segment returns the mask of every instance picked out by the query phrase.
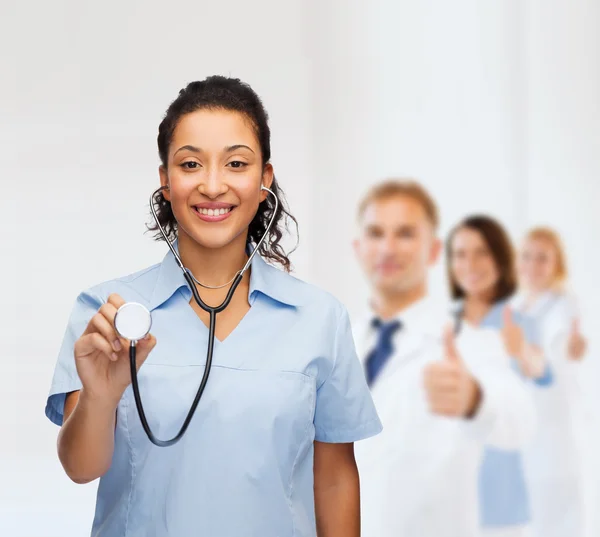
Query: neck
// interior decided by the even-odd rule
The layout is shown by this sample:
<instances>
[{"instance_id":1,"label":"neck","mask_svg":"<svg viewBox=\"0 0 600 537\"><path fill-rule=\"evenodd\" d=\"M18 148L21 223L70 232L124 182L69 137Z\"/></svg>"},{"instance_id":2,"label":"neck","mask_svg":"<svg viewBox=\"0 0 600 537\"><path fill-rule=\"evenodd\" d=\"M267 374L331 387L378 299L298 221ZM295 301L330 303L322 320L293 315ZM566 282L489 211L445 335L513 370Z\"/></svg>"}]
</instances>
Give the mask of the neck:
<instances>
[{"instance_id":1,"label":"neck","mask_svg":"<svg viewBox=\"0 0 600 537\"><path fill-rule=\"evenodd\" d=\"M180 257L185 267L190 270L195 278L204 285L216 287L225 284L233 279L237 272L241 270L248 259L245 249L246 243L246 235L242 234L232 242L220 248L208 248L200 245L184 232L178 232L178 248Z\"/></svg>"},{"instance_id":2,"label":"neck","mask_svg":"<svg viewBox=\"0 0 600 537\"><path fill-rule=\"evenodd\" d=\"M491 302L487 297L479 296L471 296L465 298L463 306L463 315L466 320L474 324L479 324L491 308Z\"/></svg>"},{"instance_id":3,"label":"neck","mask_svg":"<svg viewBox=\"0 0 600 537\"><path fill-rule=\"evenodd\" d=\"M524 300L525 308L529 308L536 303L538 299L548 291L548 289L532 288L526 288L524 295Z\"/></svg>"},{"instance_id":4,"label":"neck","mask_svg":"<svg viewBox=\"0 0 600 537\"><path fill-rule=\"evenodd\" d=\"M419 285L407 290L395 292L376 290L371 301L371 306L375 313L383 320L391 319L415 303L423 299L427 293L427 287L425 282Z\"/></svg>"}]
</instances>

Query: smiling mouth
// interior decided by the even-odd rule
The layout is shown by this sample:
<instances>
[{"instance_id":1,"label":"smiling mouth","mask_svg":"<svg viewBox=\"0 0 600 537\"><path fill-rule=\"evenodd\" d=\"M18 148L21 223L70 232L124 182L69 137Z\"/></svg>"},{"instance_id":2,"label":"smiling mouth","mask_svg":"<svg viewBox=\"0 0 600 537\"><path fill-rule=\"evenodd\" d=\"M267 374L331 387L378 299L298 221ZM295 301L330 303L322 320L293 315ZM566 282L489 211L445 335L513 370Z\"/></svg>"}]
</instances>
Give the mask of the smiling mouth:
<instances>
[{"instance_id":1,"label":"smiling mouth","mask_svg":"<svg viewBox=\"0 0 600 537\"><path fill-rule=\"evenodd\" d=\"M227 208L213 209L194 207L197 213L207 216L218 216L226 214L232 211L235 208L232 206Z\"/></svg>"},{"instance_id":2,"label":"smiling mouth","mask_svg":"<svg viewBox=\"0 0 600 537\"><path fill-rule=\"evenodd\" d=\"M216 208L205 208L194 206L193 209L197 216L202 220L206 222L220 222L228 218L235 208L235 206Z\"/></svg>"}]
</instances>

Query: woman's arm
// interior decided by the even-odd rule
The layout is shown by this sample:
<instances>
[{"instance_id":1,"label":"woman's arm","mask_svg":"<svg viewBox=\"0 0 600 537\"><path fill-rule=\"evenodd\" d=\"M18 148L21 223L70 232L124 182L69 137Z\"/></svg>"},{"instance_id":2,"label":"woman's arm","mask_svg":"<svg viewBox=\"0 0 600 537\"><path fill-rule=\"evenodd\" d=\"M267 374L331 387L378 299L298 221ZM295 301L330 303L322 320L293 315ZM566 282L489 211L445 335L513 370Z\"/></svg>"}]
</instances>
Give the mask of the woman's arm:
<instances>
[{"instance_id":1,"label":"woman's arm","mask_svg":"<svg viewBox=\"0 0 600 537\"><path fill-rule=\"evenodd\" d=\"M360 492L358 471L354 456L354 443L333 444L314 441L314 488L317 531L318 537L360 537Z\"/></svg>"},{"instance_id":2,"label":"woman's arm","mask_svg":"<svg viewBox=\"0 0 600 537\"><path fill-rule=\"evenodd\" d=\"M64 411L64 421L58 437L58 456L67 474L74 482L82 484L90 482L100 477L107 471L111 464L114 448L114 433L116 422L116 410L118 401L110 403L88 397L84 391L78 391L67 394Z\"/></svg>"},{"instance_id":3,"label":"woman's arm","mask_svg":"<svg viewBox=\"0 0 600 537\"><path fill-rule=\"evenodd\" d=\"M541 348L538 344L539 337L534 323L528 319L522 317L517 321L513 316L512 310L507 306L503 311L503 324L501 331L507 353L516 360L522 375L533 380L537 386L549 386L553 381L553 374L548 362Z\"/></svg>"},{"instance_id":4,"label":"woman's arm","mask_svg":"<svg viewBox=\"0 0 600 537\"><path fill-rule=\"evenodd\" d=\"M112 462L117 406L126 388L132 382L129 359L129 343L118 335L114 326L114 320L118 309L126 302L118 295L112 293L88 323L84 332L74 343L73 353L77 374L83 387L80 391L71 392L66 395L63 413L63 423L58 439L58 450L59 458L68 476L77 483L86 483L94 480L108 471ZM137 368L139 368L156 344L156 340L152 335L148 335L137 343Z\"/></svg>"}]
</instances>

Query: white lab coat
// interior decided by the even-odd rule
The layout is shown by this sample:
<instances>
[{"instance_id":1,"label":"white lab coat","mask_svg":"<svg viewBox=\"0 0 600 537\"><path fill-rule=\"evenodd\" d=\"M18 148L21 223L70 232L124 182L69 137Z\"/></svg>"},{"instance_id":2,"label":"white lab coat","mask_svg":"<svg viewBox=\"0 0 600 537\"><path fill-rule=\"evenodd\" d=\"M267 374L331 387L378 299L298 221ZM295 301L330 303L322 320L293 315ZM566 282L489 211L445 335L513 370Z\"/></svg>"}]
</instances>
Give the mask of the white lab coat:
<instances>
[{"instance_id":1,"label":"white lab coat","mask_svg":"<svg viewBox=\"0 0 600 537\"><path fill-rule=\"evenodd\" d=\"M361 484L362 537L476 537L479 533L477 480L484 444L510 449L522 447L531 436L535 425L535 413L531 395L511 368L509 358L496 331L474 328L464 323L457 340L458 351L483 388L483 399L478 415L472 420L446 418L433 415L428 410L423 383L424 366L443 357L442 336L444 327L449 319L446 313L424 299L398 316L403 326L394 339L395 353L372 386L372 394L383 425L383 432L376 437L357 443L355 449ZM360 358L364 360L374 345L376 337L368 320L355 324L355 339Z\"/></svg>"},{"instance_id":2,"label":"white lab coat","mask_svg":"<svg viewBox=\"0 0 600 537\"><path fill-rule=\"evenodd\" d=\"M523 295L516 297L513 303L515 307L531 316L535 321L540 335L543 352L551 367L554 376L552 385L533 391L539 420L539 427L530 448L525 452L525 464L531 501L533 522L532 527L534 537L584 537L585 533L585 477L584 464L587 459L585 451L585 433L590 429L582 395L580 372L581 363L567 359L567 346L573 319L576 314L573 300L566 295L548 291L525 311Z\"/></svg>"}]
</instances>

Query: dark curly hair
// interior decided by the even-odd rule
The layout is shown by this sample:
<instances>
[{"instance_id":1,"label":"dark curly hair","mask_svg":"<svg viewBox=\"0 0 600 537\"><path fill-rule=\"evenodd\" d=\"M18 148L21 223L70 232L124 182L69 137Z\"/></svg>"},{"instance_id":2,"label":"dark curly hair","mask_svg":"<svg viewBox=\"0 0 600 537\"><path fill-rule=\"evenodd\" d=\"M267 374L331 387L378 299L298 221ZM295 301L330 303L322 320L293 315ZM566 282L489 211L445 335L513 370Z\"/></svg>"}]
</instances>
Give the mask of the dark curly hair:
<instances>
[{"instance_id":1,"label":"dark curly hair","mask_svg":"<svg viewBox=\"0 0 600 537\"><path fill-rule=\"evenodd\" d=\"M179 92L178 96L170 105L160 125L157 140L159 156L163 166L167 169L169 147L176 127L183 116L201 109L234 111L243 114L250 120L258 139L262 155L263 167L271 159L270 130L268 123L268 115L259 97L249 85L236 78L230 78L222 76L210 76L204 80L192 82ZM294 223L297 236L298 226L296 219L290 214L281 188L274 176L270 189L279 198L279 206L275 214L273 224L258 253L265 258L280 265L287 271L291 271L291 263L287 254L279 244L290 220ZM264 235L275 208L275 203L270 195L259 206L258 210L248 228L248 243L257 244ZM177 235L177 224L170 202L166 200L161 190L155 197L154 201L158 219L170 240L174 240ZM155 240L165 240L154 221L147 229L154 233Z\"/></svg>"}]
</instances>

